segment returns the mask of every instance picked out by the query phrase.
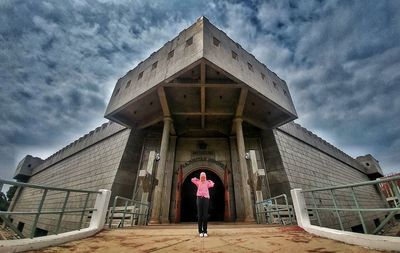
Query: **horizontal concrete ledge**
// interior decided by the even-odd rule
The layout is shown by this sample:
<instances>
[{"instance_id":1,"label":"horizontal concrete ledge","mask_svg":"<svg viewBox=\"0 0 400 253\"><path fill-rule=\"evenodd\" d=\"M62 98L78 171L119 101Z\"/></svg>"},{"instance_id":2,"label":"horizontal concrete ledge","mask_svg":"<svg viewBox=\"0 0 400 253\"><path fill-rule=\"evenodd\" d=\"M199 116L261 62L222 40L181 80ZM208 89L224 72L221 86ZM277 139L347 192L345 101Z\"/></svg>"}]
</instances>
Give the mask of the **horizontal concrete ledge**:
<instances>
[{"instance_id":1,"label":"horizontal concrete ledge","mask_svg":"<svg viewBox=\"0 0 400 253\"><path fill-rule=\"evenodd\" d=\"M366 234L356 233L327 228L312 225L301 227L307 232L318 236L327 238L343 242L350 244L366 247L372 249L383 250L400 251L400 237L385 236Z\"/></svg>"},{"instance_id":2,"label":"horizontal concrete ledge","mask_svg":"<svg viewBox=\"0 0 400 253\"><path fill-rule=\"evenodd\" d=\"M33 238L34 239L23 239L3 241L0 242L0 253L21 252L31 250L36 250L51 246L55 246L61 244L71 241L82 239L94 235L102 230L95 228L87 228L76 231L78 230L59 234Z\"/></svg>"}]
</instances>

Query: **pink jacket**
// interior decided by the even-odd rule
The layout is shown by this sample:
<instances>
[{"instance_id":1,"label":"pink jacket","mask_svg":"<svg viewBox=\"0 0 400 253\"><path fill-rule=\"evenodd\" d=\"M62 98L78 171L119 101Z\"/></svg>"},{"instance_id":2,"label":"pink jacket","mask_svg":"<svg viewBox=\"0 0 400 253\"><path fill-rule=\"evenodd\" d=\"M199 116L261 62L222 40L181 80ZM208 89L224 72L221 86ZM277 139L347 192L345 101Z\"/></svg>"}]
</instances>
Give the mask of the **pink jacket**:
<instances>
[{"instance_id":1,"label":"pink jacket","mask_svg":"<svg viewBox=\"0 0 400 253\"><path fill-rule=\"evenodd\" d=\"M212 188L214 186L214 182L210 180L206 180L203 182L202 182L197 178L195 177L190 180L198 187L198 189L196 195L197 196L203 196L206 198L210 198L209 193L209 192L208 188Z\"/></svg>"}]
</instances>

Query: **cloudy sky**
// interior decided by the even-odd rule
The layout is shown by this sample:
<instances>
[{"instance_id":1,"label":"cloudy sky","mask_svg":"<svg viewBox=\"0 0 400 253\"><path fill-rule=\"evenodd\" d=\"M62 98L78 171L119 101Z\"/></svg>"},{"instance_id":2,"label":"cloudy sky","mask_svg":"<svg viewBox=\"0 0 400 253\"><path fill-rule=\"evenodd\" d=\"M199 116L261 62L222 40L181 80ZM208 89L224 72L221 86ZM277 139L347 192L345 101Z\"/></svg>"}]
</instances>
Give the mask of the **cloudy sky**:
<instances>
[{"instance_id":1,"label":"cloudy sky","mask_svg":"<svg viewBox=\"0 0 400 253\"><path fill-rule=\"evenodd\" d=\"M385 173L400 171L400 1L334 1L212 1L132 1L78 0L72 1L0 0L0 177L10 179L19 160L28 154L45 158L107 120L103 118L106 105L117 79L203 15L259 59L288 83L299 117L297 122L354 157L370 153L378 159Z\"/></svg>"}]
</instances>

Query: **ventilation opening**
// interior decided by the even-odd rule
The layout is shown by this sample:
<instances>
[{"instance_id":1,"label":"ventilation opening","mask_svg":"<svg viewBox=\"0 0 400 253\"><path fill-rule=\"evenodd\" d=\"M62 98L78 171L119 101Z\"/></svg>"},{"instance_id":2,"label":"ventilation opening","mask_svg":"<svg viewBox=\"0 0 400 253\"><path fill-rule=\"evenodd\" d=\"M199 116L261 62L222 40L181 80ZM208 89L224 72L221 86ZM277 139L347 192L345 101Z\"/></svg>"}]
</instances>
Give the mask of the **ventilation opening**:
<instances>
[{"instance_id":1,"label":"ventilation opening","mask_svg":"<svg viewBox=\"0 0 400 253\"><path fill-rule=\"evenodd\" d=\"M152 64L152 70L156 69L157 67L158 61L156 61L156 62Z\"/></svg>"},{"instance_id":2,"label":"ventilation opening","mask_svg":"<svg viewBox=\"0 0 400 253\"><path fill-rule=\"evenodd\" d=\"M138 76L138 80L142 78L143 76L143 72L144 71L140 72Z\"/></svg>"},{"instance_id":3,"label":"ventilation opening","mask_svg":"<svg viewBox=\"0 0 400 253\"><path fill-rule=\"evenodd\" d=\"M251 71L253 71L253 67L252 64L248 63L247 62L248 66L248 69Z\"/></svg>"},{"instance_id":4,"label":"ventilation opening","mask_svg":"<svg viewBox=\"0 0 400 253\"><path fill-rule=\"evenodd\" d=\"M236 60L238 60L238 56L236 52L232 51L231 50L232 56L232 58Z\"/></svg>"},{"instance_id":5,"label":"ventilation opening","mask_svg":"<svg viewBox=\"0 0 400 253\"><path fill-rule=\"evenodd\" d=\"M186 41L186 46L189 46L193 44L193 37L191 37L187 40Z\"/></svg>"},{"instance_id":6,"label":"ventilation opening","mask_svg":"<svg viewBox=\"0 0 400 253\"><path fill-rule=\"evenodd\" d=\"M220 46L220 42L217 38L213 37L213 44L218 47Z\"/></svg>"},{"instance_id":7,"label":"ventilation opening","mask_svg":"<svg viewBox=\"0 0 400 253\"><path fill-rule=\"evenodd\" d=\"M174 55L174 50L173 50L169 52L168 55L167 59L169 59L173 57Z\"/></svg>"}]
</instances>

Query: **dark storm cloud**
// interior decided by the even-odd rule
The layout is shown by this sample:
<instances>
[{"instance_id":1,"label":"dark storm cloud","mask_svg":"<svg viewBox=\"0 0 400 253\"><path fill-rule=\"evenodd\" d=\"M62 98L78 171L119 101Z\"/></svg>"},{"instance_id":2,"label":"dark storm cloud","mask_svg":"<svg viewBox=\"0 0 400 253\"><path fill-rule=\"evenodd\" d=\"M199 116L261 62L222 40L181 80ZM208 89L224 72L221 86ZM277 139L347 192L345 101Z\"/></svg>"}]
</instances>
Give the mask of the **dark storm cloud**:
<instances>
[{"instance_id":1,"label":"dark storm cloud","mask_svg":"<svg viewBox=\"0 0 400 253\"><path fill-rule=\"evenodd\" d=\"M77 1L18 1L2 0L0 4L0 125L0 177L10 178L17 161L27 154L47 156L103 122L103 114L112 89L119 78L202 15L206 15L210 20L280 76L287 81L299 115L298 122L354 156L370 152L380 161L384 169L399 169L400 162L399 119L400 113L399 88L400 34L399 3L395 1L244 1Z\"/></svg>"}]
</instances>

